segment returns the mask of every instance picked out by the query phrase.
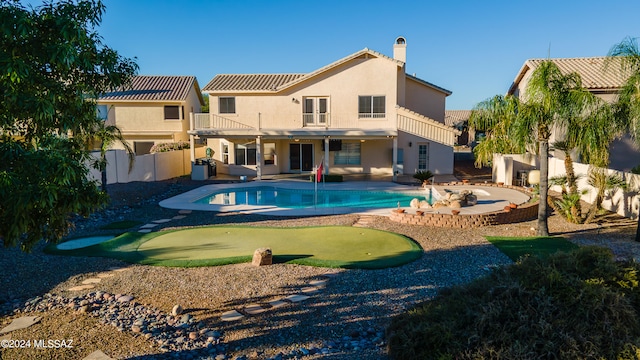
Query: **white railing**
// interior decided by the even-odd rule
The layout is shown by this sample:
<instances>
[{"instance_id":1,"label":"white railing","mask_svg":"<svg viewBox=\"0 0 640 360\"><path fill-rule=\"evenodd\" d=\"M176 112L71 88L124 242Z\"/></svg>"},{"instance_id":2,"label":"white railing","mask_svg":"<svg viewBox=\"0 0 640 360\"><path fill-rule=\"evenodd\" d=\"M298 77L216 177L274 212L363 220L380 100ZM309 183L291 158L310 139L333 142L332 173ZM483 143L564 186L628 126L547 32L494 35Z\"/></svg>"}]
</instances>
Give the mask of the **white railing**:
<instances>
[{"instance_id":1,"label":"white railing","mask_svg":"<svg viewBox=\"0 0 640 360\"><path fill-rule=\"evenodd\" d=\"M215 114L201 113L194 113L194 130L207 129L253 129L254 127L242 123L238 121L232 120Z\"/></svg>"},{"instance_id":2,"label":"white railing","mask_svg":"<svg viewBox=\"0 0 640 360\"><path fill-rule=\"evenodd\" d=\"M210 114L206 113L195 113L194 115L195 129L209 129L210 127Z\"/></svg>"},{"instance_id":3,"label":"white railing","mask_svg":"<svg viewBox=\"0 0 640 360\"><path fill-rule=\"evenodd\" d=\"M377 119L384 118L386 117L386 113L359 113L358 116L358 118L362 119L363 118L372 118Z\"/></svg>"},{"instance_id":4,"label":"white railing","mask_svg":"<svg viewBox=\"0 0 640 360\"><path fill-rule=\"evenodd\" d=\"M378 117L358 118L358 113L321 113L290 115L289 116L278 113L260 113L250 117L242 117L242 120L234 120L215 114L202 114L195 113L193 117L194 121L193 130L214 129L259 129L263 128L272 129L283 129L316 128L321 127L331 129L396 129L396 120L385 117Z\"/></svg>"},{"instance_id":5,"label":"white railing","mask_svg":"<svg viewBox=\"0 0 640 360\"><path fill-rule=\"evenodd\" d=\"M397 122L397 129L409 133L437 142L447 145L452 146L455 144L455 137L459 132L455 129L422 115L400 107Z\"/></svg>"}]
</instances>

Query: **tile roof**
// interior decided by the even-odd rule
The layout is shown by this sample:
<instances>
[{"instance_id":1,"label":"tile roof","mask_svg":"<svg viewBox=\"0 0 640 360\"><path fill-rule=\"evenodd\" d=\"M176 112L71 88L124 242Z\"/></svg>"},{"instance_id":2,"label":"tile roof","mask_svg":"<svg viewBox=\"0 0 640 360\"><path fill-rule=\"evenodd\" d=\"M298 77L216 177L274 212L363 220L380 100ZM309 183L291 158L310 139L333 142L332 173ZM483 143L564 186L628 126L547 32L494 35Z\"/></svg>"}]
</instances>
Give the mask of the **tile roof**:
<instances>
[{"instance_id":1,"label":"tile roof","mask_svg":"<svg viewBox=\"0 0 640 360\"><path fill-rule=\"evenodd\" d=\"M186 100L191 89L194 85L198 88L195 76L152 76L140 75L133 77L131 88L114 91L107 93L99 98L100 101L182 101Z\"/></svg>"},{"instance_id":2,"label":"tile roof","mask_svg":"<svg viewBox=\"0 0 640 360\"><path fill-rule=\"evenodd\" d=\"M307 74L257 74L243 75L239 74L231 75L218 75L211 80L203 89L204 91L279 91L283 89L294 85L318 75L354 59L370 56L386 59L395 62L399 67L405 63L367 48L359 51Z\"/></svg>"},{"instance_id":3,"label":"tile roof","mask_svg":"<svg viewBox=\"0 0 640 360\"><path fill-rule=\"evenodd\" d=\"M406 77L413 80L423 84L424 85L428 86L436 90L444 93L448 96L452 94L453 93L449 90L448 90L436 85L421 79L417 77L412 75L406 74Z\"/></svg>"},{"instance_id":4,"label":"tile roof","mask_svg":"<svg viewBox=\"0 0 640 360\"><path fill-rule=\"evenodd\" d=\"M614 62L605 67L606 57L587 57L585 58L566 58L544 59L531 59L527 60L516 77L508 93L510 94L514 92L517 85L522 79L529 69L534 69L543 62L549 60L553 61L563 73L577 72L581 76L584 87L590 90L615 90L621 88L628 76L621 72L619 66Z\"/></svg>"},{"instance_id":5,"label":"tile roof","mask_svg":"<svg viewBox=\"0 0 640 360\"><path fill-rule=\"evenodd\" d=\"M296 80L306 75L304 74L218 74L203 88L203 91L273 91L283 85Z\"/></svg>"},{"instance_id":6,"label":"tile roof","mask_svg":"<svg viewBox=\"0 0 640 360\"><path fill-rule=\"evenodd\" d=\"M466 121L469 119L472 111L470 110L446 110L445 113L445 125L450 126L454 126L459 123Z\"/></svg>"}]
</instances>

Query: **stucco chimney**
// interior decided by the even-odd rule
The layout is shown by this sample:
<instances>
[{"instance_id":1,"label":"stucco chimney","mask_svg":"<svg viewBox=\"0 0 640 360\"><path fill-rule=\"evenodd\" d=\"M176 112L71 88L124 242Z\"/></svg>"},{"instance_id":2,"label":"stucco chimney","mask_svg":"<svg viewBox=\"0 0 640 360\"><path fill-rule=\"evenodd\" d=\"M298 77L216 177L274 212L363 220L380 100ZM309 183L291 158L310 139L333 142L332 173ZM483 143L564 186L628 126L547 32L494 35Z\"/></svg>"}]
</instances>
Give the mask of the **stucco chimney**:
<instances>
[{"instance_id":1,"label":"stucco chimney","mask_svg":"<svg viewBox=\"0 0 640 360\"><path fill-rule=\"evenodd\" d=\"M406 40L404 37L400 36L395 41L393 49L393 58L402 62L406 63Z\"/></svg>"}]
</instances>

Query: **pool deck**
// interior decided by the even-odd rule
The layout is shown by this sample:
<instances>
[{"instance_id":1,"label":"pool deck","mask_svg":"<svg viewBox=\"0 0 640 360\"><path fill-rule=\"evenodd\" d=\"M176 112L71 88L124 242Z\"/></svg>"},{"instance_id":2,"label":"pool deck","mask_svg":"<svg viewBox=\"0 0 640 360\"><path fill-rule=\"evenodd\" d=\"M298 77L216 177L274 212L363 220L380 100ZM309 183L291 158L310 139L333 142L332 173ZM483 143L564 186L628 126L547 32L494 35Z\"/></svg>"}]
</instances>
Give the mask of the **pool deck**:
<instances>
[{"instance_id":1,"label":"pool deck","mask_svg":"<svg viewBox=\"0 0 640 360\"><path fill-rule=\"evenodd\" d=\"M243 213L283 216L310 216L348 214L363 214L389 216L392 208L368 209L357 207L335 207L331 208L321 207L297 208L282 208L274 206L200 204L193 202L213 193L238 188L245 188L269 186L279 188L306 190L314 190L314 184L308 181L284 180L264 180L238 183L216 184L206 185L162 201L158 204L165 208L186 210ZM443 195L446 190L459 191L466 189L471 190L485 190L476 192L478 199L478 205L460 208L460 214L473 214L497 211L501 210L510 203L521 204L529 200L529 196L521 192L505 188L470 185L436 185L432 187ZM394 191L415 193L417 198L423 193L424 199L430 194L421 187L381 181L349 181L337 183L321 183L317 185L319 190L364 191ZM447 206L436 209L419 209L433 213L451 213ZM403 207L408 212L414 212L418 209Z\"/></svg>"}]
</instances>

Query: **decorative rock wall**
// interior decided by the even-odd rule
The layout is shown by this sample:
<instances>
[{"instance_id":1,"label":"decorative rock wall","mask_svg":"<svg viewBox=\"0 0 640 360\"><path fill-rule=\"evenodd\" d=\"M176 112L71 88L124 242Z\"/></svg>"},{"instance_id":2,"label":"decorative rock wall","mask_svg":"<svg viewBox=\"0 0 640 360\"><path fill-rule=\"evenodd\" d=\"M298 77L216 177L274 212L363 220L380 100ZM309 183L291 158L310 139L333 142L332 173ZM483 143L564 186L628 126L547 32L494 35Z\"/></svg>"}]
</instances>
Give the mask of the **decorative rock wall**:
<instances>
[{"instance_id":1,"label":"decorative rock wall","mask_svg":"<svg viewBox=\"0 0 640 360\"><path fill-rule=\"evenodd\" d=\"M459 215L432 213L426 212L421 214L403 213L399 213L395 209L391 211L390 219L399 223L435 227L463 228L462 229L529 221L537 218L538 210L538 202L519 205L517 208L507 211L498 211L479 214L457 214ZM518 190L522 189L514 186L498 186Z\"/></svg>"}]
</instances>

